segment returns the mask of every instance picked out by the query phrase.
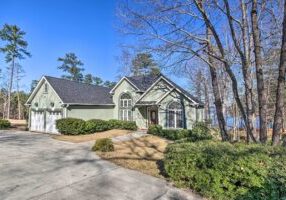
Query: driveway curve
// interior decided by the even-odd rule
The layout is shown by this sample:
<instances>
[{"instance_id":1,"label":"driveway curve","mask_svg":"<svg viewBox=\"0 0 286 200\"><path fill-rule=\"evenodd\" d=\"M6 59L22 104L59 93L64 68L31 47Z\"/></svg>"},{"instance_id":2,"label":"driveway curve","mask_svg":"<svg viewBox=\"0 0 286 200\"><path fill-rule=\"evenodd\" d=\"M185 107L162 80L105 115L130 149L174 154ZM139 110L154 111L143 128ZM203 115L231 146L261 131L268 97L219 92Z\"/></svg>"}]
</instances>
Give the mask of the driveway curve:
<instances>
[{"instance_id":1,"label":"driveway curve","mask_svg":"<svg viewBox=\"0 0 286 200\"><path fill-rule=\"evenodd\" d=\"M3 200L24 200L28 199L43 200L58 200L62 199L77 200L114 200L128 200L177 199L201 199L200 197L192 193L177 189L169 185L166 181L131 170L120 167L99 158L95 153L90 151L90 143L78 144L73 144L52 139L50 135L20 131L0 131L0 199Z\"/></svg>"}]
</instances>

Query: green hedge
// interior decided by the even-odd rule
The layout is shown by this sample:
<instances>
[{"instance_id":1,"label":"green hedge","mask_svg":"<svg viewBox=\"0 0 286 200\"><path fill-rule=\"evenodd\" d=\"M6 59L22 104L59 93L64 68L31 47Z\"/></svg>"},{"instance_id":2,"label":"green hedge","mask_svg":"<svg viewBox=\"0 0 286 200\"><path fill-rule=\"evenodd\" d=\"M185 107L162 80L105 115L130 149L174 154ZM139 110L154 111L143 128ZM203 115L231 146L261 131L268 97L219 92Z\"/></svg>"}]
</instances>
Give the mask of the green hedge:
<instances>
[{"instance_id":1,"label":"green hedge","mask_svg":"<svg viewBox=\"0 0 286 200\"><path fill-rule=\"evenodd\" d=\"M168 146L164 160L164 167L171 180L172 180L179 186L184 187L188 187L195 190L203 195L212 199L223 200L245 200L243 199L254 200L267 199L271 200L286 199L286 149L281 147L275 147L258 145L234 144L212 141L209 140L197 142L175 143Z\"/></svg>"},{"instance_id":2,"label":"green hedge","mask_svg":"<svg viewBox=\"0 0 286 200\"><path fill-rule=\"evenodd\" d=\"M56 127L60 133L70 135L75 135L82 134L86 133L86 123L85 121L81 119L71 118L64 118L62 119L58 119L56 122Z\"/></svg>"},{"instance_id":3,"label":"green hedge","mask_svg":"<svg viewBox=\"0 0 286 200\"><path fill-rule=\"evenodd\" d=\"M138 127L137 126L135 122L133 121L126 121L111 119L113 120L109 120L108 122L109 126L109 129L120 129L133 130L137 130Z\"/></svg>"},{"instance_id":4,"label":"green hedge","mask_svg":"<svg viewBox=\"0 0 286 200\"><path fill-rule=\"evenodd\" d=\"M11 127L11 124L8 120L0 119L0 129L6 129Z\"/></svg>"},{"instance_id":5,"label":"green hedge","mask_svg":"<svg viewBox=\"0 0 286 200\"><path fill-rule=\"evenodd\" d=\"M192 130L192 134L189 135L188 140L192 142L194 142L204 140L208 140L212 139L211 131L208 127L206 123L202 122L196 122L193 127Z\"/></svg>"},{"instance_id":6,"label":"green hedge","mask_svg":"<svg viewBox=\"0 0 286 200\"><path fill-rule=\"evenodd\" d=\"M97 139L93 147L92 148L93 151L97 151L106 152L114 151L114 146L111 139L109 138L103 138L101 139Z\"/></svg>"},{"instance_id":7,"label":"green hedge","mask_svg":"<svg viewBox=\"0 0 286 200\"><path fill-rule=\"evenodd\" d=\"M113 120L105 121L106 120L92 119L87 121L81 120L83 119L69 118L64 118L56 121L56 126L59 132L63 134L70 135L89 134L93 133L98 132L114 129L136 130L137 130L137 127L135 122L117 120Z\"/></svg>"},{"instance_id":8,"label":"green hedge","mask_svg":"<svg viewBox=\"0 0 286 200\"><path fill-rule=\"evenodd\" d=\"M181 139L186 138L190 135L191 135L191 130L183 129L163 129L162 126L158 125L150 125L148 129L147 133L150 134L158 136L163 137L170 140L177 140Z\"/></svg>"},{"instance_id":9,"label":"green hedge","mask_svg":"<svg viewBox=\"0 0 286 200\"><path fill-rule=\"evenodd\" d=\"M104 131L109 129L109 125L107 121L96 119L92 119L87 121L86 120L85 128L85 132L88 133L92 133Z\"/></svg>"},{"instance_id":10,"label":"green hedge","mask_svg":"<svg viewBox=\"0 0 286 200\"><path fill-rule=\"evenodd\" d=\"M171 140L176 140L185 139L189 141L195 142L196 141L213 139L208 128L204 123L196 123L193 128L192 130L182 129L163 129L162 126L158 125L153 125L149 126L147 133L150 134L159 136Z\"/></svg>"}]
</instances>

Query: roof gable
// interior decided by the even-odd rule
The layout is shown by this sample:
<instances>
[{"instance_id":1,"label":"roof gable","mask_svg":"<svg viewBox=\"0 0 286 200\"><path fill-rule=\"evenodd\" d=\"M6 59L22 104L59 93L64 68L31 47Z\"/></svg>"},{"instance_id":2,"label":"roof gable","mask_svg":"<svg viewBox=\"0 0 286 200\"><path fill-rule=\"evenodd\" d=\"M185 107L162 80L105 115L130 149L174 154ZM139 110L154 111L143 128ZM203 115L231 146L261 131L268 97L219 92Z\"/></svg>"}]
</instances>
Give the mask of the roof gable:
<instances>
[{"instance_id":1,"label":"roof gable","mask_svg":"<svg viewBox=\"0 0 286 200\"><path fill-rule=\"evenodd\" d=\"M45 79L50 85L62 101L63 104L94 105L113 105L112 98L112 97L109 93L110 89L106 87L101 86L97 86L89 84L81 83L74 81L58 78L48 76L44 76L41 80ZM31 101L37 91L37 89L38 85L29 98L27 102L28 103Z\"/></svg>"},{"instance_id":2,"label":"roof gable","mask_svg":"<svg viewBox=\"0 0 286 200\"><path fill-rule=\"evenodd\" d=\"M127 81L132 87L134 87L135 90L140 91L140 89L133 83L128 79L126 78L128 77L124 77L119 80L121 81L118 81L116 85L110 90L110 93L113 94L115 90L115 89L119 87L123 81Z\"/></svg>"},{"instance_id":3,"label":"roof gable","mask_svg":"<svg viewBox=\"0 0 286 200\"><path fill-rule=\"evenodd\" d=\"M202 106L204 105L203 102L202 102L197 98L192 95L187 91L168 78L166 76L162 75L163 78L168 81L171 85L175 86L176 89L180 92L185 95L193 101L198 104Z\"/></svg>"},{"instance_id":4,"label":"roof gable","mask_svg":"<svg viewBox=\"0 0 286 200\"><path fill-rule=\"evenodd\" d=\"M130 81L135 85L137 85L135 86L141 90L139 91L145 91L155 82L159 79L161 75L160 74L158 75L145 75L137 76L125 77Z\"/></svg>"},{"instance_id":5,"label":"roof gable","mask_svg":"<svg viewBox=\"0 0 286 200\"><path fill-rule=\"evenodd\" d=\"M58 94L46 79L46 78L44 75L38 82L36 86L32 92L31 93L25 104L25 105L29 105L35 97L43 85L43 84L47 83L51 89L52 89L55 94L60 100L62 103L63 101Z\"/></svg>"},{"instance_id":6,"label":"roof gable","mask_svg":"<svg viewBox=\"0 0 286 200\"><path fill-rule=\"evenodd\" d=\"M200 105L198 106L203 106L203 103L192 95L187 91L169 79L165 76L161 74L159 78L145 91L137 101L136 104L138 104L152 89L153 88L162 80L163 80L167 83L177 91L182 94L190 100L195 104Z\"/></svg>"}]
</instances>

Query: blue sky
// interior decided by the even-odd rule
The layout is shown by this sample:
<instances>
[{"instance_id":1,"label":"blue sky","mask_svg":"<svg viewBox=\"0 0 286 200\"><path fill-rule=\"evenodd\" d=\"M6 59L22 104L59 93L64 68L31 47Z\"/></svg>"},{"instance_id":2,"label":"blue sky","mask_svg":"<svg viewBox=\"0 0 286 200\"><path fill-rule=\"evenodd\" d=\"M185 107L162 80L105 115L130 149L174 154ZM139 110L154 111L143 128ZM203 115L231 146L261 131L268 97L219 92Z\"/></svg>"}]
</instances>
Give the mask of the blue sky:
<instances>
[{"instance_id":1,"label":"blue sky","mask_svg":"<svg viewBox=\"0 0 286 200\"><path fill-rule=\"evenodd\" d=\"M123 43L125 39L116 29L117 23L120 23L116 17L116 1L110 0L31 0L0 0L1 9L0 10L0 26L2 27L5 23L17 25L26 32L26 39L29 44L28 50L32 53L32 57L20 62L26 72L21 84L23 89L29 90L30 86L31 80L38 79L43 75L49 75L59 77L62 73L57 68L58 65L57 58L62 56L68 52L73 52L84 62L85 73L91 73L104 79L115 81L120 66L116 58L120 53L119 45ZM3 69L6 65L4 61L3 55L0 55L0 68Z\"/></svg>"}]
</instances>

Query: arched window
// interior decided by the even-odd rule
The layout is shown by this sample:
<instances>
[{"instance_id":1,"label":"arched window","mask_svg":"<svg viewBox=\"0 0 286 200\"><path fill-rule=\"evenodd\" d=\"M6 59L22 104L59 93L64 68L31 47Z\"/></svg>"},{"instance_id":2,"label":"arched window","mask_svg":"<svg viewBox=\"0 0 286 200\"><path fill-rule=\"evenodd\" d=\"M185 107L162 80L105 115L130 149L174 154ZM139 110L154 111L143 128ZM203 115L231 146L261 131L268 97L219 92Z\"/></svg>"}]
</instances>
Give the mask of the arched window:
<instances>
[{"instance_id":1,"label":"arched window","mask_svg":"<svg viewBox=\"0 0 286 200\"><path fill-rule=\"evenodd\" d=\"M127 121L131 121L132 119L132 100L131 96L127 93L123 93L120 97L119 108L119 116L121 120Z\"/></svg>"},{"instance_id":2,"label":"arched window","mask_svg":"<svg viewBox=\"0 0 286 200\"><path fill-rule=\"evenodd\" d=\"M168 106L167 110L168 120L168 127L171 128L183 128L183 111L181 103L177 102L171 102Z\"/></svg>"}]
</instances>

